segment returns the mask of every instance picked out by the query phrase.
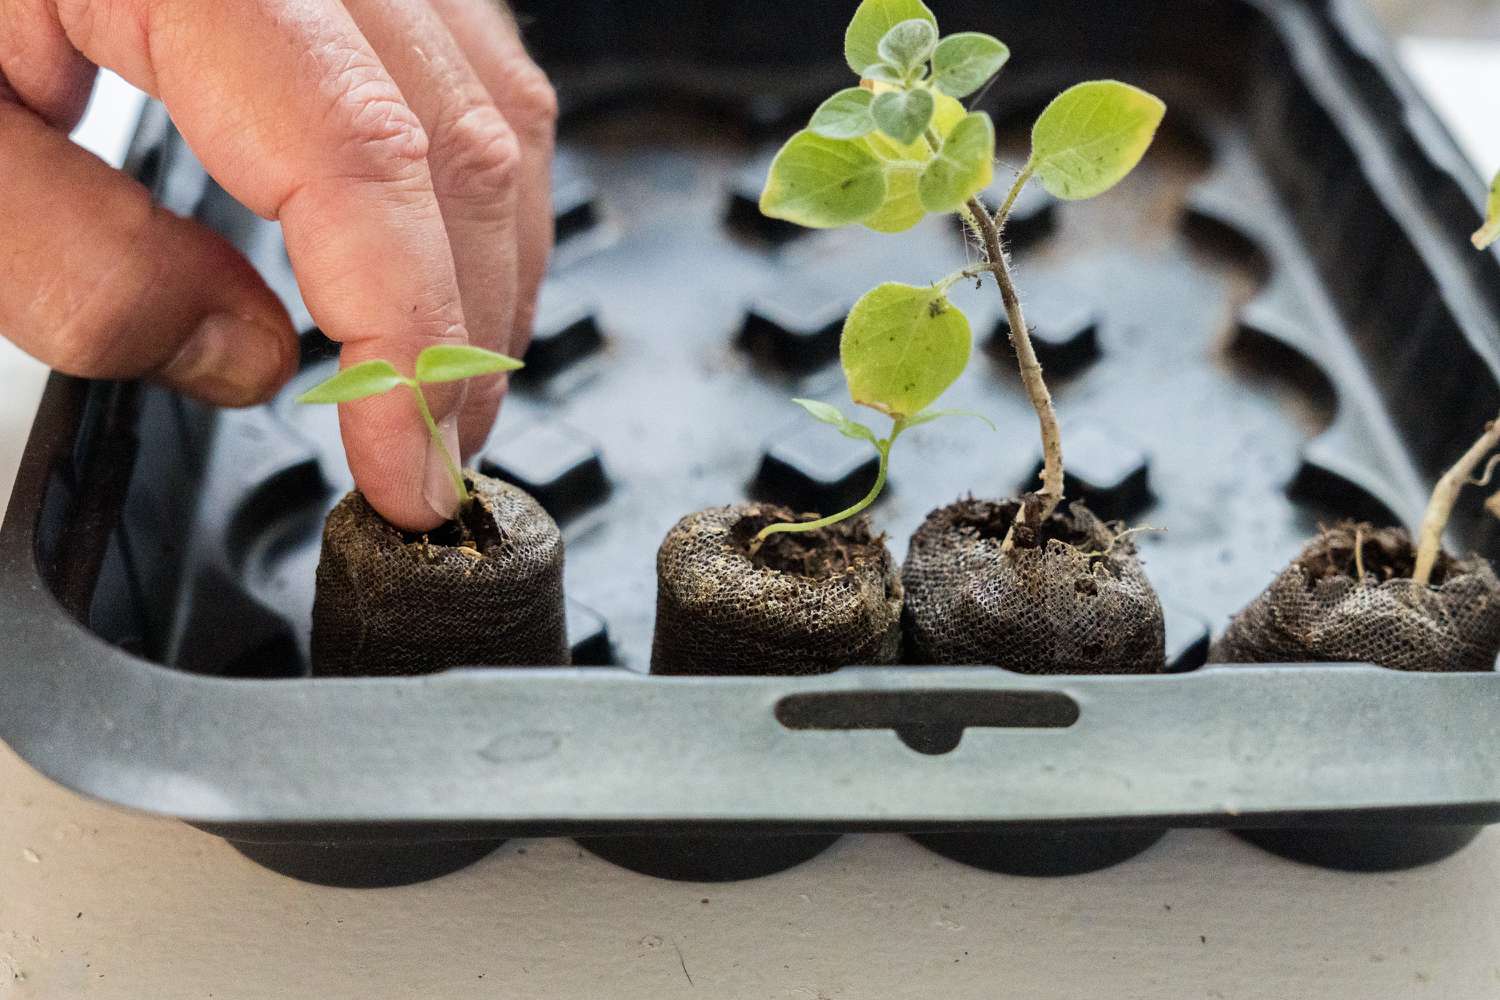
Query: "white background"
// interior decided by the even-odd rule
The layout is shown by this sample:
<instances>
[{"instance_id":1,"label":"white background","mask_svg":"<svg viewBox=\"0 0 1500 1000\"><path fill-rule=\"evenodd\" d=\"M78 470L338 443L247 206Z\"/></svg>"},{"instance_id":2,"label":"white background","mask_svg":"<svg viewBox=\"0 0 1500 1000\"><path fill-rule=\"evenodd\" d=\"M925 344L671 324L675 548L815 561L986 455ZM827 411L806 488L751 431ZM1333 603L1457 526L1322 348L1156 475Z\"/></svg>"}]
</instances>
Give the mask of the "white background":
<instances>
[{"instance_id":1,"label":"white background","mask_svg":"<svg viewBox=\"0 0 1500 1000\"><path fill-rule=\"evenodd\" d=\"M311 887L262 871L218 840L173 821L128 814L80 799L40 778L0 744L0 1000L27 998L443 998L782 998L786 1000L1027 998L1031 1000L1174 1000L1178 998L1363 1000L1500 998L1500 828L1445 863L1403 874L1336 874L1276 859L1218 831L1177 831L1131 862L1087 876L1035 881L992 875L938 858L900 836L850 836L806 866L769 878L726 886L685 885L638 876L585 855L569 841L514 841L469 870L423 885L374 892ZM1500 162L1500 45L1414 41L1402 53L1486 174ZM0 342L0 497L7 497L45 373ZM134 97L115 79L102 88L78 138L93 149L115 157L134 120Z\"/></svg>"}]
</instances>

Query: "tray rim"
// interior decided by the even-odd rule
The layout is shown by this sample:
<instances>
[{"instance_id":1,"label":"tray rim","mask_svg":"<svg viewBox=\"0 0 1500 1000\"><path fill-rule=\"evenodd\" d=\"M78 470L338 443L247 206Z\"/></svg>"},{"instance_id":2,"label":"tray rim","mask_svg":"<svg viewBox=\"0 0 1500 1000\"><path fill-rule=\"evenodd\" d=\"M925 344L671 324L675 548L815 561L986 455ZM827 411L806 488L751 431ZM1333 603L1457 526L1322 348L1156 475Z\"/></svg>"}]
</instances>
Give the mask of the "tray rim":
<instances>
[{"instance_id":1,"label":"tray rim","mask_svg":"<svg viewBox=\"0 0 1500 1000\"><path fill-rule=\"evenodd\" d=\"M546 669L522 674L464 670L420 678L340 680L234 680L178 672L108 645L68 614L42 579L37 562L37 517L51 472L71 449L89 384L53 373L35 417L0 533L0 588L13 626L0 633L5 695L0 701L0 737L40 773L77 792L126 808L186 819L225 832L340 830L351 836L399 836L402 830L581 833L714 826L753 829L907 830L1016 825L1247 826L1500 821L1500 771L1463 746L1465 733L1443 724L1389 744L1397 770L1428 771L1428 788L1400 787L1351 758L1338 725L1321 732L1298 727L1295 711L1346 709L1353 688L1365 693L1363 726L1395 736L1411 712L1410 684L1422 684L1424 698L1491 722L1500 721L1500 673L1411 675L1368 665L1210 666L1188 674L1145 677L1036 677L991 668L855 667L819 677L650 678L618 668ZM1093 795L1053 804L1004 767L976 776L976 755L1006 760L1020 740L1046 738L1044 731L970 730L954 752L937 758L909 750L888 730L795 732L779 728L768 709L791 693L912 690L1061 691L1082 705L1084 730L1060 765L1101 771ZM1293 712L1262 727L1260 738L1298 747L1297 758L1335 760L1339 794L1288 794L1260 788L1236 797L1207 789L1142 804L1104 786L1161 760L1137 745L1099 764L1086 759L1104 741L1128 736L1115 713L1154 689L1156 710L1203 685L1212 704ZM558 734L557 706L526 705L532 728L501 730L396 725L492 707L503 722L520 685L571 695L579 712L602 690L648 713L664 704L704 708L698 692L713 692L723 714L697 720L705 737L735 736L740 764L738 774L682 763L680 738L644 740L632 761L640 773L679 773L679 785L640 797L616 782L605 797L556 793L567 738L484 754L507 734ZM1478 175L1385 49L1372 50L1364 13L1344 2L1323 15L1323 25L1346 45L1337 57L1359 56L1374 65L1398 102L1423 120L1411 134L1427 159L1452 174ZM392 796L380 779L337 789L307 778L353 766L397 782L390 753L423 738L447 746L453 776L484 760L482 776L468 783L441 773L426 776L449 786L411 796L422 768L406 768L404 795ZM257 756L243 718L214 718L221 684L243 693L265 720L321 723ZM821 785L806 774L808 747L881 763L877 778ZM195 712L205 733L237 739L189 741L162 716ZM817 795L790 809L769 779L816 787ZM707 779L745 800L703 807ZM1184 768L1182 789L1213 781L1214 767ZM1465 326L1481 357L1495 358L1498 345ZM1269 18L1306 8L1251 2ZM63 672L46 667L52 659L71 650L75 663ZM635 734L672 735L626 715ZM904 806L894 806L888 790L911 783ZM956 772L966 774L960 789L930 779ZM1321 79L1355 102L1345 80ZM359 730L361 719L385 722L384 731ZM1199 732L1199 764L1212 742ZM1294 688L1303 698L1293 706L1283 697Z\"/></svg>"}]
</instances>

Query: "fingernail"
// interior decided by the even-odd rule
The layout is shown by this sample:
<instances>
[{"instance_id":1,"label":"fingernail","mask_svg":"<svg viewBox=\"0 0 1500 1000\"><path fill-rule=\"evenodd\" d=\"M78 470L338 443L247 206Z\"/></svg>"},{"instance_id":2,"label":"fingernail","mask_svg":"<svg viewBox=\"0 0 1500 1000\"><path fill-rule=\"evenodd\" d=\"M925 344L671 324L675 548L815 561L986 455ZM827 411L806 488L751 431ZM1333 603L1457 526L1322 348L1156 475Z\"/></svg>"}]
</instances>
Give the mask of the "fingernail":
<instances>
[{"instance_id":1,"label":"fingernail","mask_svg":"<svg viewBox=\"0 0 1500 1000\"><path fill-rule=\"evenodd\" d=\"M452 478L447 460L435 441L429 438L425 462L424 485L424 498L434 512L446 520L454 518L459 508L460 498ZM458 421L456 415L449 415L438 422L439 431L449 456L458 462L459 446Z\"/></svg>"},{"instance_id":2,"label":"fingernail","mask_svg":"<svg viewBox=\"0 0 1500 1000\"><path fill-rule=\"evenodd\" d=\"M272 396L290 374L282 336L270 328L230 314L212 314L202 320L174 358L158 371L155 379L179 391L210 403L223 406L246 406L261 402Z\"/></svg>"}]
</instances>

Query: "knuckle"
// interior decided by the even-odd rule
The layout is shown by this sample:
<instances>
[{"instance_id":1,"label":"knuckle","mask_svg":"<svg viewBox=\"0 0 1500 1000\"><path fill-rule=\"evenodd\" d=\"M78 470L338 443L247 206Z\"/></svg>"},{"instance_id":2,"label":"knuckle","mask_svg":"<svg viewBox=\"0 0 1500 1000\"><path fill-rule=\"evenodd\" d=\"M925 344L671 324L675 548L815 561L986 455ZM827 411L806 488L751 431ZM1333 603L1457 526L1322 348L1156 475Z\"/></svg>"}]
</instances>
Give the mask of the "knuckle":
<instances>
[{"instance_id":1,"label":"knuckle","mask_svg":"<svg viewBox=\"0 0 1500 1000\"><path fill-rule=\"evenodd\" d=\"M488 105L475 105L462 112L437 133L432 159L434 184L440 196L483 203L502 204L513 189L520 158L518 141L512 129L496 108Z\"/></svg>"},{"instance_id":2,"label":"knuckle","mask_svg":"<svg viewBox=\"0 0 1500 1000\"><path fill-rule=\"evenodd\" d=\"M377 67L357 63L339 75L333 94L330 116L333 127L341 138L342 146L339 152L352 175L375 181L404 180L424 165L429 151L429 139L420 122L404 101L394 83Z\"/></svg>"},{"instance_id":3,"label":"knuckle","mask_svg":"<svg viewBox=\"0 0 1500 1000\"><path fill-rule=\"evenodd\" d=\"M550 132L555 128L559 114L559 106L557 94L547 75L538 67L528 60L513 71L511 83L511 99L514 105L516 116L531 126L543 128Z\"/></svg>"}]
</instances>

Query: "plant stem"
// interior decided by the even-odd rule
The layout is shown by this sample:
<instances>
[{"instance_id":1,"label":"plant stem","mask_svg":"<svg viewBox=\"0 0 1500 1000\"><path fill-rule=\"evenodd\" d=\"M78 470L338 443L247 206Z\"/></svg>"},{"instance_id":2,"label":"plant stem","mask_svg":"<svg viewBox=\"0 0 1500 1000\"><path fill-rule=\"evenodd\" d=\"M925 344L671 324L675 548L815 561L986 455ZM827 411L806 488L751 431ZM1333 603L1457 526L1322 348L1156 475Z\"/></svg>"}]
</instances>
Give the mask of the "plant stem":
<instances>
[{"instance_id":1,"label":"plant stem","mask_svg":"<svg viewBox=\"0 0 1500 1000\"><path fill-rule=\"evenodd\" d=\"M994 217L994 222L998 232L1002 232L1012 210L1023 188L1033 175L1035 168L1029 161L1017 176L1004 202Z\"/></svg>"},{"instance_id":2,"label":"plant stem","mask_svg":"<svg viewBox=\"0 0 1500 1000\"><path fill-rule=\"evenodd\" d=\"M466 506L471 499L461 471L456 461L445 445L442 434L432 414L420 385L416 380L406 380L405 383L414 395L418 408L433 442L443 458L446 468L455 488L461 507Z\"/></svg>"},{"instance_id":3,"label":"plant stem","mask_svg":"<svg viewBox=\"0 0 1500 1000\"><path fill-rule=\"evenodd\" d=\"M1439 480L1434 489L1420 525L1415 567L1412 578L1417 585L1428 585L1441 550L1443 534L1461 490L1469 481L1473 471L1486 455L1500 446L1500 420L1487 423L1483 434Z\"/></svg>"},{"instance_id":4,"label":"plant stem","mask_svg":"<svg viewBox=\"0 0 1500 1000\"><path fill-rule=\"evenodd\" d=\"M756 535L751 550L752 555L759 550L760 545L772 534L780 533L812 531L835 524L858 514L871 505L882 491L887 478L890 449L900 431L899 426L888 439L876 442L879 458L877 477L869 492L860 500L850 507L838 513L807 522L779 522L766 526Z\"/></svg>"},{"instance_id":5,"label":"plant stem","mask_svg":"<svg viewBox=\"0 0 1500 1000\"><path fill-rule=\"evenodd\" d=\"M1043 502L1037 523L1045 521L1063 499L1064 470L1060 431L1051 397L1042 375L1042 368L1037 358L1000 239L1000 227L977 197L970 199L967 206L973 225L979 233L990 269L998 284L1010 327L1010 339L1016 351L1021 377L1029 399L1037 415L1044 454L1041 489L1037 494ZM1029 174L1024 170L1006 203L1010 205ZM1012 547L1012 535L1008 534L1003 546L1006 552ZM1026 509L1024 504L1017 520L1024 517Z\"/></svg>"},{"instance_id":6,"label":"plant stem","mask_svg":"<svg viewBox=\"0 0 1500 1000\"><path fill-rule=\"evenodd\" d=\"M1363 558L1363 526L1361 525L1355 528L1354 555L1357 582L1362 585L1366 578L1366 573Z\"/></svg>"}]
</instances>

